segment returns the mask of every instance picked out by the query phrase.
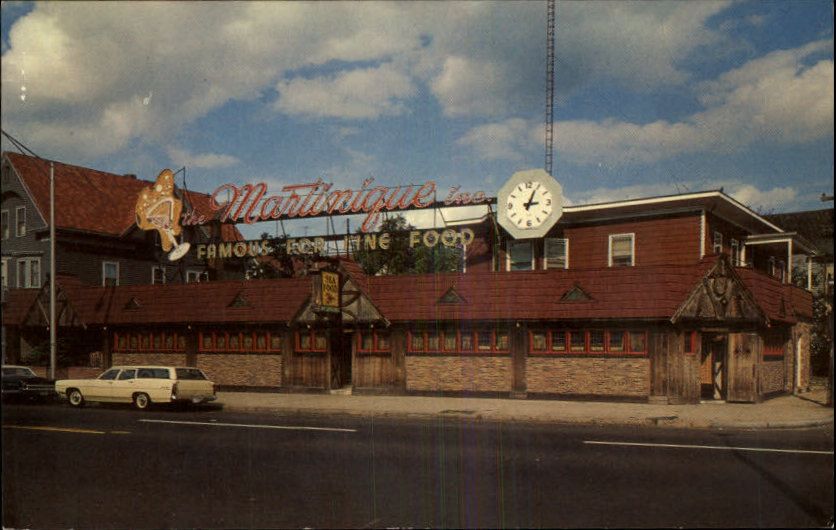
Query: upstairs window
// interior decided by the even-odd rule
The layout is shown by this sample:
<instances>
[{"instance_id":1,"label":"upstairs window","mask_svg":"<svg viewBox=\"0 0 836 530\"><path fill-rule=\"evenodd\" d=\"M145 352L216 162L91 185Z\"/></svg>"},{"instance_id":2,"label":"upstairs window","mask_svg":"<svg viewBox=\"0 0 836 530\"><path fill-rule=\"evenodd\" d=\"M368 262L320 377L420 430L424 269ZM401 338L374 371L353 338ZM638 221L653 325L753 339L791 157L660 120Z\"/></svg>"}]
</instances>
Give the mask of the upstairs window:
<instances>
[{"instance_id":1,"label":"upstairs window","mask_svg":"<svg viewBox=\"0 0 836 530\"><path fill-rule=\"evenodd\" d=\"M562 238L546 238L544 241L544 269L568 269L568 239Z\"/></svg>"},{"instance_id":2,"label":"upstairs window","mask_svg":"<svg viewBox=\"0 0 836 530\"><path fill-rule=\"evenodd\" d=\"M713 253L718 255L723 252L723 237L721 232L715 231L713 237L713 243L712 247Z\"/></svg>"},{"instance_id":3,"label":"upstairs window","mask_svg":"<svg viewBox=\"0 0 836 530\"><path fill-rule=\"evenodd\" d=\"M25 258L17 260L17 288L37 288L41 287L41 280L40 276L41 272L40 267L40 258Z\"/></svg>"},{"instance_id":4,"label":"upstairs window","mask_svg":"<svg viewBox=\"0 0 836 530\"><path fill-rule=\"evenodd\" d=\"M22 237L26 235L26 210L25 206L21 206L16 208L16 237Z\"/></svg>"},{"instance_id":5,"label":"upstairs window","mask_svg":"<svg viewBox=\"0 0 836 530\"><path fill-rule=\"evenodd\" d=\"M102 263L102 286L119 286L119 262L112 262L106 261Z\"/></svg>"},{"instance_id":6,"label":"upstairs window","mask_svg":"<svg viewBox=\"0 0 836 530\"><path fill-rule=\"evenodd\" d=\"M165 267L160 266L152 267L152 278L151 284L166 284L166 271Z\"/></svg>"},{"instance_id":7,"label":"upstairs window","mask_svg":"<svg viewBox=\"0 0 836 530\"><path fill-rule=\"evenodd\" d=\"M10 238L9 216L9 212L6 210L2 210L0 213L0 233L2 240L6 240Z\"/></svg>"},{"instance_id":8,"label":"upstairs window","mask_svg":"<svg viewBox=\"0 0 836 530\"><path fill-rule=\"evenodd\" d=\"M186 271L186 283L196 283L208 281L208 271L190 270Z\"/></svg>"},{"instance_id":9,"label":"upstairs window","mask_svg":"<svg viewBox=\"0 0 836 530\"><path fill-rule=\"evenodd\" d=\"M2 258L2 288L4 289L8 287L8 265L9 261L8 258Z\"/></svg>"},{"instance_id":10,"label":"upstairs window","mask_svg":"<svg viewBox=\"0 0 836 530\"><path fill-rule=\"evenodd\" d=\"M733 266L741 266L742 264L741 255L741 251L739 243L737 239L730 239L730 245L731 257Z\"/></svg>"},{"instance_id":11,"label":"upstairs window","mask_svg":"<svg viewBox=\"0 0 836 530\"><path fill-rule=\"evenodd\" d=\"M633 266L635 263L635 235L631 233L629 234L613 234L609 236L609 242L608 265L611 267L626 266Z\"/></svg>"},{"instance_id":12,"label":"upstairs window","mask_svg":"<svg viewBox=\"0 0 836 530\"><path fill-rule=\"evenodd\" d=\"M527 241L508 241L508 271L515 271L532 270L534 267L533 248L531 242Z\"/></svg>"}]
</instances>

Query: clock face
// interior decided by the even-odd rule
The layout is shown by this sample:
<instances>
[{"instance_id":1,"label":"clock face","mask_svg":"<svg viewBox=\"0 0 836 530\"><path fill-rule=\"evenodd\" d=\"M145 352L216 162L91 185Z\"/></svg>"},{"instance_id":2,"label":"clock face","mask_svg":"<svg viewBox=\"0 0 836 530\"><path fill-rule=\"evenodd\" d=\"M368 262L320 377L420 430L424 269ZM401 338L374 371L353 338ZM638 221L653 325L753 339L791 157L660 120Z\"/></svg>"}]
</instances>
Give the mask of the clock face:
<instances>
[{"instance_id":1,"label":"clock face","mask_svg":"<svg viewBox=\"0 0 836 530\"><path fill-rule=\"evenodd\" d=\"M552 212L554 199L550 190L543 182L536 180L528 180L519 183L508 193L504 207L506 219L516 227L524 230L538 228L544 223Z\"/></svg>"},{"instance_id":2,"label":"clock face","mask_svg":"<svg viewBox=\"0 0 836 530\"><path fill-rule=\"evenodd\" d=\"M561 217L563 210L562 186L550 175L542 169L517 171L502 185L497 195L497 222L513 237L519 239L544 237Z\"/></svg>"}]
</instances>

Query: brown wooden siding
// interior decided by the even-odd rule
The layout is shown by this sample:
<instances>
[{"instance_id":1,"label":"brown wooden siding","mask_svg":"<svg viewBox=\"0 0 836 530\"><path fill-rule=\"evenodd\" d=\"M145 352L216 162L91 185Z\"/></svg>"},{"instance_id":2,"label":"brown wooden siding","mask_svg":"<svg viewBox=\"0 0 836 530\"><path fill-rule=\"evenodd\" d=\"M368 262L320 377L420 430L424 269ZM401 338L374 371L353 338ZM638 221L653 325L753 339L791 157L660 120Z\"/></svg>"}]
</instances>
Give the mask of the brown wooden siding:
<instances>
[{"instance_id":1,"label":"brown wooden siding","mask_svg":"<svg viewBox=\"0 0 836 530\"><path fill-rule=\"evenodd\" d=\"M570 226L563 230L564 237L569 238L569 268L599 268L608 266L609 234L635 233L635 265L690 264L699 260L700 218L698 214L624 222L616 222L603 224Z\"/></svg>"}]
</instances>

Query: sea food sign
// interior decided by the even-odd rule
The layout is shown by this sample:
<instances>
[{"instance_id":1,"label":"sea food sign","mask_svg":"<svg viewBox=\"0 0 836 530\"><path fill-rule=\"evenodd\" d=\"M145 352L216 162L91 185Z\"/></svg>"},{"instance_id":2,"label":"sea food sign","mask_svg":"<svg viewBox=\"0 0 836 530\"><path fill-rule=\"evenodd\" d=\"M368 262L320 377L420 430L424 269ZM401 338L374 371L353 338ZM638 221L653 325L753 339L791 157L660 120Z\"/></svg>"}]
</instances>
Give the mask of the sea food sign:
<instances>
[{"instance_id":1,"label":"sea food sign","mask_svg":"<svg viewBox=\"0 0 836 530\"><path fill-rule=\"evenodd\" d=\"M267 184L263 182L238 186L230 183L219 186L211 195L210 207L217 212L216 218L222 222L242 222L248 224L265 221L334 215L366 214L360 229L364 233L372 231L376 225L382 212L427 208L435 203L437 185L432 179L420 185L411 185L392 187L374 185L374 177L364 181L360 190L332 190L333 184L324 182L320 179L310 183L287 185L282 188L283 194L268 194ZM446 206L457 206L483 204L489 200L481 190L472 194L461 192L457 186L451 189L442 203ZM183 216L183 225L198 225L207 223L210 219L191 212Z\"/></svg>"}]
</instances>

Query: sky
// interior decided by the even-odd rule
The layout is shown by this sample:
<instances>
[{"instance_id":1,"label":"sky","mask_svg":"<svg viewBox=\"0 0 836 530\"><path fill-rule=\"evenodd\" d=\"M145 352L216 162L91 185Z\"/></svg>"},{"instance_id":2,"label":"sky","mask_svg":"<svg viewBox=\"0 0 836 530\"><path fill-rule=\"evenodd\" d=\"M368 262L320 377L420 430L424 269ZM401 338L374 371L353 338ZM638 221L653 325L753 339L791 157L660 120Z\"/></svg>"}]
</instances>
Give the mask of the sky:
<instances>
[{"instance_id":1,"label":"sky","mask_svg":"<svg viewBox=\"0 0 836 530\"><path fill-rule=\"evenodd\" d=\"M210 193L222 183L266 182L275 194L285 185L322 179L340 188L359 188L365 179L392 186L436 180L441 198L452 185L493 196L515 171L543 167L546 100L546 2L95 2L2 2L2 128L42 157L151 180L164 168L186 167L188 189ZM554 176L563 186L565 204L583 204L719 188L762 214L833 207L820 201L821 193L833 194L834 119L833 3L829 1L692 1L556 2ZM306 220L288 228L293 233L325 233L325 220ZM247 236L274 229L263 225L244 229ZM417 224L429 222L430 211L410 218ZM468 217L461 209L444 217Z\"/></svg>"}]
</instances>

